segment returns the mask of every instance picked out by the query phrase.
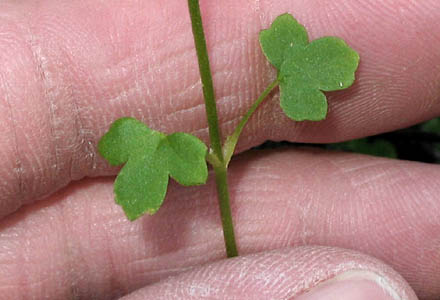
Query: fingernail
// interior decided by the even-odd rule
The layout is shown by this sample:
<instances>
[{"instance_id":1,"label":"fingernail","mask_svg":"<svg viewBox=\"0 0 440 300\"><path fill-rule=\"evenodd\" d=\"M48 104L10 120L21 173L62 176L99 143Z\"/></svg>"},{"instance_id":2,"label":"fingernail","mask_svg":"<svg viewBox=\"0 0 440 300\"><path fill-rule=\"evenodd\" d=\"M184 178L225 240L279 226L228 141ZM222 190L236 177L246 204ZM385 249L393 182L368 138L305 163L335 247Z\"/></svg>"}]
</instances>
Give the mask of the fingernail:
<instances>
[{"instance_id":1,"label":"fingernail","mask_svg":"<svg viewBox=\"0 0 440 300\"><path fill-rule=\"evenodd\" d=\"M373 299L378 300L400 300L398 293L393 289L385 279L374 273L365 271L351 271L344 273L322 283L294 299L295 300L369 300Z\"/></svg>"}]
</instances>

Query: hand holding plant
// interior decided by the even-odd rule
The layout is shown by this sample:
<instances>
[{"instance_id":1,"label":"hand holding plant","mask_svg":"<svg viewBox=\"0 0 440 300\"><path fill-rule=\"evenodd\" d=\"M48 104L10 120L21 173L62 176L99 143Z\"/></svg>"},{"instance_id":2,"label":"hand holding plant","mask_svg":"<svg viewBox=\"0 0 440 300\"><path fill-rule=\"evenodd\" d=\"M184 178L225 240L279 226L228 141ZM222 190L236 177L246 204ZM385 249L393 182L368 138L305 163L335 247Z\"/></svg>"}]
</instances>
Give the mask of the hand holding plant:
<instances>
[{"instance_id":1,"label":"hand holding plant","mask_svg":"<svg viewBox=\"0 0 440 300\"><path fill-rule=\"evenodd\" d=\"M99 148L100 154L113 165L127 164L118 176L115 183L116 202L122 206L128 218L134 220L146 212L153 214L160 208L165 196L169 175L181 184L188 185L198 185L206 182L207 174L205 159L212 164L215 172L218 195L227 255L231 257L238 255L232 222L227 175L227 168L241 133L249 119L261 103L274 88L280 85L281 99L281 107L288 117L296 121L311 120L316 121L323 120L327 113L327 101L322 91L342 90L350 86L354 80L354 73L358 65L359 57L357 53L346 45L344 41L335 37L326 37L309 43L306 30L289 14L280 15L269 29L260 32L260 43L267 58L277 69L277 77L264 91L247 112L223 145L218 125L218 119L211 73L198 0L188 0L203 89L212 148L208 154L207 149L196 137L182 133L176 133L168 136L151 130L146 126L132 118L123 118L116 121L108 132L100 141Z\"/></svg>"},{"instance_id":2,"label":"hand holding plant","mask_svg":"<svg viewBox=\"0 0 440 300\"><path fill-rule=\"evenodd\" d=\"M2 2L1 37L0 124L3 134L0 138L2 161L0 252L0 295L10 299L49 298L113 299L127 294L127 299L174 297L285 298L294 297L330 277L341 273L355 276L378 275L404 299L415 299L407 284L391 269L371 256L379 258L403 276L422 299L438 299L438 237L439 208L436 200L438 171L436 166L347 154L301 149L286 149L244 153L229 163L229 181L232 200L232 212L240 257L232 260L222 260L224 248L213 179L201 186L182 187L170 179L167 198L157 214L130 222L114 203L113 178L82 178L117 174L96 153L97 142L115 119L133 115L152 130L169 134L179 131L194 134L208 145L206 121L186 3L172 0L158 6L151 2L65 2L44 0L37 3ZM328 117L322 122L294 122L285 117L280 107L279 90L275 88L254 113L242 133L236 149L241 152L267 139L316 142L338 141L403 127L438 115L438 41L432 28L439 27L440 14L436 1L419 3L395 2L291 2L257 2L222 1L212 5L201 2L218 106L219 126L225 138L268 85L277 78L276 69L266 61L258 43L258 31L269 28L278 14L289 11L308 29L311 42L325 36L339 36L360 53L362 62L355 84L349 90L328 93ZM357 285L346 277L345 284Z\"/></svg>"}]
</instances>

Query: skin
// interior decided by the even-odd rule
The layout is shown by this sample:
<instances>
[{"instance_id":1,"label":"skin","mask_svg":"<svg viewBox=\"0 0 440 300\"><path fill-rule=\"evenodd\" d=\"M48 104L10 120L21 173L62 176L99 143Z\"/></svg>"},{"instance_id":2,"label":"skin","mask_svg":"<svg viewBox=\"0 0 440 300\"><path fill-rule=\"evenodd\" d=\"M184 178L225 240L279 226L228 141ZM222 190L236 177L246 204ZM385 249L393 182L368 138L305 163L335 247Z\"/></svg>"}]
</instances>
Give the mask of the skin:
<instances>
[{"instance_id":1,"label":"skin","mask_svg":"<svg viewBox=\"0 0 440 300\"><path fill-rule=\"evenodd\" d=\"M283 149L242 153L231 162L230 173L233 216L241 259L224 261L223 239L212 177L206 186L184 188L172 182L163 208L155 215L130 223L113 200L112 182L117 171L96 154L96 143L116 118L130 115L142 120L155 130L191 132L207 142L207 130L196 59L185 1L83 1L46 0L17 2L11 0L0 2L0 235L0 294L8 299L110 299L126 295L128 299L157 299L161 294L190 299L187 287L208 285L221 290L223 294L210 294L211 298L240 299L242 284L246 286L245 295L261 295L260 290L280 297L293 297L340 272L353 269L375 272L386 277L403 299L416 299L413 290L420 299L438 299L440 295L440 233L439 166L307 149ZM267 139L309 142L334 142L402 128L440 115L440 38L435 28L440 28L440 6L437 0L415 1L226 1L201 2L218 101L221 129L225 135L231 132L241 116L275 75L275 71L265 60L258 46L257 33L281 13L290 12L309 30L311 40L326 35L338 35L361 54L356 84L348 90L329 94L329 116L324 122L294 123L282 115L276 90L252 118L243 133L237 152L243 152ZM264 271L269 279L284 272L286 282L262 285L258 277ZM281 294L290 286L289 294Z\"/></svg>"}]
</instances>

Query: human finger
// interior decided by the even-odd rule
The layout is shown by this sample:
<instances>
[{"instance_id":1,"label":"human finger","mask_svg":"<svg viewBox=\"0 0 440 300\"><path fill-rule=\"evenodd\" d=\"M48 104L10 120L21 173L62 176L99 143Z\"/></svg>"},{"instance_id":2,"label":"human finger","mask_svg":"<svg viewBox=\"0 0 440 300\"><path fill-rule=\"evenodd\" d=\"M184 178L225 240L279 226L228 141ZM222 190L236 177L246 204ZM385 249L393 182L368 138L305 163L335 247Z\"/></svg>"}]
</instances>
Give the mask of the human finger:
<instances>
[{"instance_id":1,"label":"human finger","mask_svg":"<svg viewBox=\"0 0 440 300\"><path fill-rule=\"evenodd\" d=\"M251 255L222 261L202 266L164 280L136 291L120 300L163 299L238 299L256 299L331 300L405 300L414 300L418 298L399 274L379 261L352 251L341 249L325 247L298 247L291 249L286 249Z\"/></svg>"},{"instance_id":2,"label":"human finger","mask_svg":"<svg viewBox=\"0 0 440 300\"><path fill-rule=\"evenodd\" d=\"M360 155L319 151L287 149L243 154L232 161L229 179L232 198L232 211L240 255L281 248L305 245L323 245L353 249L381 259L401 274L422 299L437 299L440 295L440 246L438 236L440 230L439 167L435 165L368 157ZM0 289L12 299L34 295L44 295L49 298L67 298L74 292L79 297L105 299L124 294L201 264L212 262L225 257L223 239L214 182L210 180L206 186L185 188L172 182L163 206L156 215L143 217L134 222L129 222L114 201L112 178L87 179L72 185L48 199L27 207L6 218L0 227Z\"/></svg>"},{"instance_id":3,"label":"human finger","mask_svg":"<svg viewBox=\"0 0 440 300\"><path fill-rule=\"evenodd\" d=\"M190 24L185 1L175 0L159 4L153 1L59 1L44 0L36 2L1 1L0 6L0 132L0 150L2 159L0 163L0 216L5 216L25 204L31 203L80 178L115 173L96 153L97 142L113 121L121 116L134 116L147 123L151 128L167 132L179 131L192 132L207 142L207 131L201 89ZM439 92L440 40L434 28L440 27L440 4L435 0L416 2L390 0L384 1L262 1L240 2L229 0L207 4L201 1L218 102L221 127L226 136L256 97L275 76L275 71L265 60L258 46L258 31L269 26L277 14L289 11L309 29L311 39L327 35L339 35L361 54L361 61L356 84L347 91L330 94L328 119L320 123L296 123L289 120L280 112L276 91L258 111L245 129L238 151L254 146L267 139L320 142L336 141L403 127L439 115Z\"/></svg>"}]
</instances>

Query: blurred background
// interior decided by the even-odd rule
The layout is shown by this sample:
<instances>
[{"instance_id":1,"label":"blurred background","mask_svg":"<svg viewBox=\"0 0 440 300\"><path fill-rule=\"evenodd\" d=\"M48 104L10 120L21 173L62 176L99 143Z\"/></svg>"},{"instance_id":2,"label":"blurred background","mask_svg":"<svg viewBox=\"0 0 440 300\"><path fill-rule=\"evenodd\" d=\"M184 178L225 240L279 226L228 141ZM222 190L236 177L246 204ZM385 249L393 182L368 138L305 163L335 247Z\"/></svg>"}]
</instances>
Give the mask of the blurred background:
<instances>
[{"instance_id":1,"label":"blurred background","mask_svg":"<svg viewBox=\"0 0 440 300\"><path fill-rule=\"evenodd\" d=\"M273 148L283 146L308 146L343 151L354 152L371 155L399 159L417 161L429 163L440 163L440 117L408 128L355 140L340 143L328 144L308 144L284 142L276 142L268 141L256 149L260 149Z\"/></svg>"}]
</instances>

